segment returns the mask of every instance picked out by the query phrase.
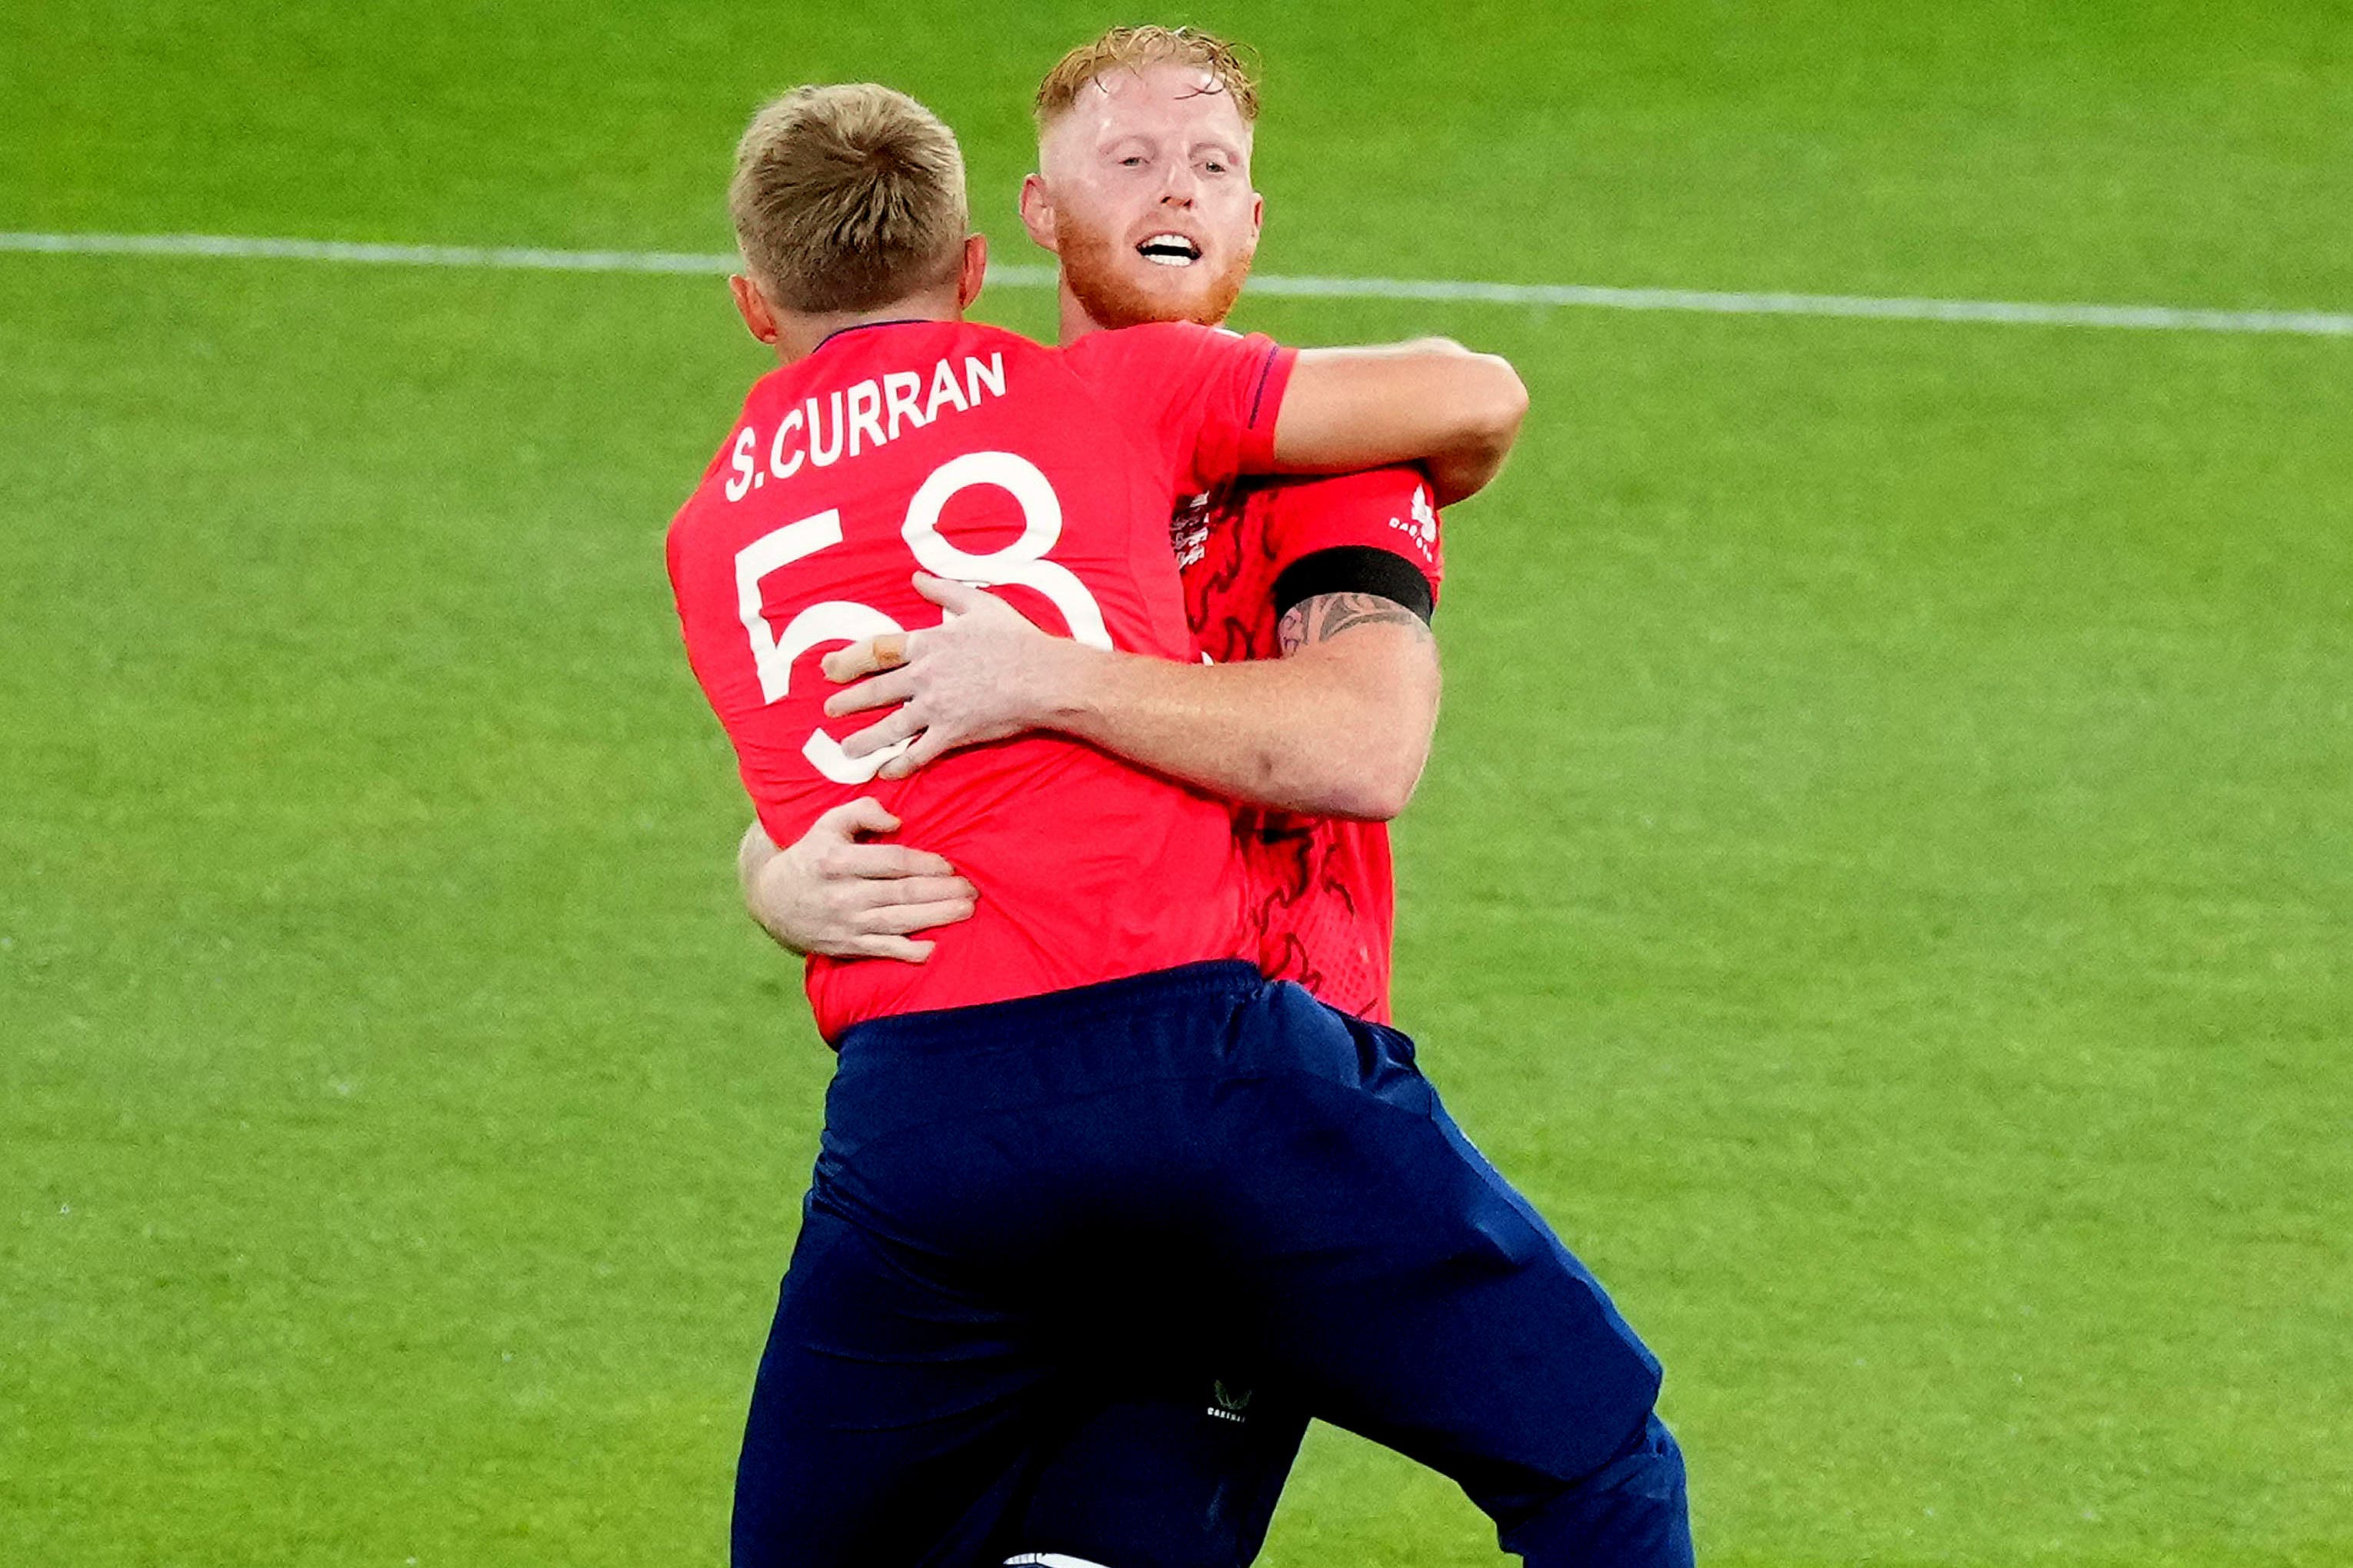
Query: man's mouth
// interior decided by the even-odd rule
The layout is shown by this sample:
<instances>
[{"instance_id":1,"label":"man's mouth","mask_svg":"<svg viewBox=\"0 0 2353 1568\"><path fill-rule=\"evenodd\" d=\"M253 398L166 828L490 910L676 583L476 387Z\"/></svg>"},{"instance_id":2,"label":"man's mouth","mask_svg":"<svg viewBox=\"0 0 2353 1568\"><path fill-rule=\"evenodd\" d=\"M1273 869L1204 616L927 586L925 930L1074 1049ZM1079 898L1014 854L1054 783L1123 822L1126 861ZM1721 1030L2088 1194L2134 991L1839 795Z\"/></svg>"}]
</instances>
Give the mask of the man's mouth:
<instances>
[{"instance_id":1,"label":"man's mouth","mask_svg":"<svg viewBox=\"0 0 2353 1568\"><path fill-rule=\"evenodd\" d=\"M1135 247L1137 253L1156 265L1170 267L1187 267L1199 259L1202 254L1199 247L1187 237L1171 232L1155 235L1145 239Z\"/></svg>"}]
</instances>

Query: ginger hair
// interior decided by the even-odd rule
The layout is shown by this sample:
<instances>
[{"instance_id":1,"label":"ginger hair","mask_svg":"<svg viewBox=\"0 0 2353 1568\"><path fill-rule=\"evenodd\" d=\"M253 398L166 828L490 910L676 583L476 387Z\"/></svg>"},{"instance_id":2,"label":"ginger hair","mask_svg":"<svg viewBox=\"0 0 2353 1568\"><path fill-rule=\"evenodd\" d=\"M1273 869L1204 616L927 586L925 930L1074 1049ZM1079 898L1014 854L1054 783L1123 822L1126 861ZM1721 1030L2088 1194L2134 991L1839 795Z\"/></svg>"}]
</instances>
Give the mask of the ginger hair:
<instances>
[{"instance_id":1,"label":"ginger hair","mask_svg":"<svg viewBox=\"0 0 2353 1568\"><path fill-rule=\"evenodd\" d=\"M1035 102L1035 118L1041 133L1073 106L1081 92L1115 70L1139 71L1156 65L1172 64L1198 68L1211 77L1215 86L1208 90L1228 93L1245 123L1254 125L1259 111L1258 81L1241 47L1198 28L1147 25L1113 27L1095 39L1071 50L1049 71L1039 85Z\"/></svg>"}]
</instances>

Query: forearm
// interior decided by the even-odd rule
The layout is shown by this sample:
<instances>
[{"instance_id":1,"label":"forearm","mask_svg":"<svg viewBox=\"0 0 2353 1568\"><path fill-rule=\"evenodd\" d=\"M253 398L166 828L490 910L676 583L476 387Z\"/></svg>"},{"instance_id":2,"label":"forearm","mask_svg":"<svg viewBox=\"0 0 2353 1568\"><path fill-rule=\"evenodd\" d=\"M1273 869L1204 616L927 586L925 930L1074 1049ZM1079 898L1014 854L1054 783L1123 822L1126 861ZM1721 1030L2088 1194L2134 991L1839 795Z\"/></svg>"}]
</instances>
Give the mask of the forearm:
<instances>
[{"instance_id":1,"label":"forearm","mask_svg":"<svg viewBox=\"0 0 2353 1568\"><path fill-rule=\"evenodd\" d=\"M778 945L794 953L807 955L816 944L792 924L789 913L772 914L762 906L762 882L781 851L755 818L739 842L737 858L739 887L750 912Z\"/></svg>"},{"instance_id":2,"label":"forearm","mask_svg":"<svg viewBox=\"0 0 2353 1568\"><path fill-rule=\"evenodd\" d=\"M1434 504L1443 509L1477 493L1499 474L1511 447L1508 441L1498 443L1469 444L1426 457L1420 463L1430 479Z\"/></svg>"},{"instance_id":3,"label":"forearm","mask_svg":"<svg viewBox=\"0 0 2353 1568\"><path fill-rule=\"evenodd\" d=\"M1404 345L1411 353L1441 356L1426 384L1429 395L1451 406L1456 413L1447 442L1420 457L1420 464L1431 480L1434 506L1443 509L1476 494L1499 475L1525 422L1529 402L1525 385L1512 365L1500 356L1476 353L1448 339L1427 339Z\"/></svg>"},{"instance_id":4,"label":"forearm","mask_svg":"<svg viewBox=\"0 0 2353 1568\"><path fill-rule=\"evenodd\" d=\"M1445 340L1426 340L1383 349L1305 351L1297 362L1277 418L1272 454L1277 466L1288 471L1338 472L1419 459L1431 476L1438 505L1443 507L1479 490L1500 470L1528 410L1526 390L1509 363L1494 356L1474 353Z\"/></svg>"},{"instance_id":5,"label":"forearm","mask_svg":"<svg viewBox=\"0 0 2353 1568\"><path fill-rule=\"evenodd\" d=\"M1416 709L1434 709L1434 664L1426 703L1417 668L1423 657L1398 633L1395 648L1385 646L1394 628L1367 628L1355 647L1330 658L1314 648L1288 658L1203 666L1058 644L1041 710L1045 726L1233 801L1321 816L1386 819L1400 812L1417 780L1430 742L1426 720L1416 733ZM1368 662L1381 667L1370 679L1361 667Z\"/></svg>"}]
</instances>

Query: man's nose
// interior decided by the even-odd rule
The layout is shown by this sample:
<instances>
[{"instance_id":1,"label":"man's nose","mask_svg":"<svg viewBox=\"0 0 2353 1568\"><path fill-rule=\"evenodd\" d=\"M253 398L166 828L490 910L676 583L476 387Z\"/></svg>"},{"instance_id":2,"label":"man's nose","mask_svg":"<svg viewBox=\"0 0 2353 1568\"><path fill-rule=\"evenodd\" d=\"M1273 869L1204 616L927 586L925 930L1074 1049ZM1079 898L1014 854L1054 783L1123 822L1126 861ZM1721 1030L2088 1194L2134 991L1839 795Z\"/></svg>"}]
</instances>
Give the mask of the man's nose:
<instances>
[{"instance_id":1,"label":"man's nose","mask_svg":"<svg viewBox=\"0 0 2353 1568\"><path fill-rule=\"evenodd\" d=\"M1171 164L1164 180L1164 188L1161 199L1165 205L1189 207L1193 203L1198 191L1198 181L1196 174L1188 163Z\"/></svg>"}]
</instances>

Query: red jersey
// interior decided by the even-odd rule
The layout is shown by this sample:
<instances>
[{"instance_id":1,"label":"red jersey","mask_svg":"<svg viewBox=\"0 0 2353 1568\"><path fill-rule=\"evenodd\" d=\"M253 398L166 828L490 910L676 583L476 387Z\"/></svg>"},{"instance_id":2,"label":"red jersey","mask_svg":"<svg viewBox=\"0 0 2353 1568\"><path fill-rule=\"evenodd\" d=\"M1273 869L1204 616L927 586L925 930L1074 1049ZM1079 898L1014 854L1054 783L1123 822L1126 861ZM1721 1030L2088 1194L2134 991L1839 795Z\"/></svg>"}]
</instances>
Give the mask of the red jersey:
<instances>
[{"instance_id":1,"label":"red jersey","mask_svg":"<svg viewBox=\"0 0 2353 1568\"><path fill-rule=\"evenodd\" d=\"M1320 479L1250 479L1198 499L1177 513L1172 530L1198 654L1219 662L1281 657L1277 584L1286 571L1322 551L1371 548L1401 558L1425 577L1434 604L1443 568L1440 520L1420 470L1408 467ZM1261 968L1272 978L1294 980L1333 1006L1378 1022L1389 1020L1394 881L1387 825L1242 807L1233 818Z\"/></svg>"},{"instance_id":2,"label":"red jersey","mask_svg":"<svg viewBox=\"0 0 2353 1568\"><path fill-rule=\"evenodd\" d=\"M791 844L827 809L870 792L902 820L904 839L944 855L982 890L976 912L923 964L812 957L806 980L820 1032L829 1039L865 1018L1020 997L1209 959L1251 956L1228 810L1220 804L1077 742L1039 734L954 752L903 782L873 779L888 753L851 761L838 742L875 716L828 721L819 658L838 645L940 619L909 583L915 569L995 588L1042 626L1096 646L1182 659L1193 650L1165 531L1174 501L1267 465L1276 413L1294 355L1267 341L1179 323L1097 333L1060 352L981 324L908 321L850 328L754 385L738 424L669 531L668 562L691 664L736 750L743 778L771 838Z\"/></svg>"}]
</instances>

